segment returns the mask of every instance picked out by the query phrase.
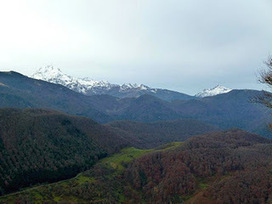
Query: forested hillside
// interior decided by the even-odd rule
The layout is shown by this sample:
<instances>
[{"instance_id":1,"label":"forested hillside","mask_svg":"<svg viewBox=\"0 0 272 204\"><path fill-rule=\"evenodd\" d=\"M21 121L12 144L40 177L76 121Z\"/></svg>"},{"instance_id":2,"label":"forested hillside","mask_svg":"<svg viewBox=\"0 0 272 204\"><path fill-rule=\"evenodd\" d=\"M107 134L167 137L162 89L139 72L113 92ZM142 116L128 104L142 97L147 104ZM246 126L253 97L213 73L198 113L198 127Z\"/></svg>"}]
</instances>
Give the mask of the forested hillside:
<instances>
[{"instance_id":1,"label":"forested hillside","mask_svg":"<svg viewBox=\"0 0 272 204\"><path fill-rule=\"evenodd\" d=\"M272 144L270 140L257 135L235 129L230 131L210 133L205 135L194 137L183 143L172 143L156 149L146 150L138 150L134 148L126 148L119 153L108 158L102 160L89 170L72 179L65 181L49 185L45 185L6 196L0 198L0 202L22 202L93 203L193 203L214 203L218 204L229 203L270 203L272 198L272 177L271 173L272 151Z\"/></svg>"},{"instance_id":2,"label":"forested hillside","mask_svg":"<svg viewBox=\"0 0 272 204\"><path fill-rule=\"evenodd\" d=\"M22 187L44 182L51 182L56 181L74 176L78 173L89 168L101 158L110 153L116 152L122 147L128 146L128 142L110 130L87 118L70 116L58 112L39 109L30 109L22 110L21 109L0 109L0 194L16 190Z\"/></svg>"},{"instance_id":3,"label":"forested hillside","mask_svg":"<svg viewBox=\"0 0 272 204\"><path fill-rule=\"evenodd\" d=\"M207 124L200 121L189 119L182 119L178 120L168 121L148 122L144 123L145 122L127 121L114 121L105 125L112 128L117 132L121 132L119 133L125 135L133 140L133 146L140 148L154 148L167 143L171 142L180 141L184 141L189 138L193 136L215 131L220 129L218 127L212 126Z\"/></svg>"},{"instance_id":4,"label":"forested hillside","mask_svg":"<svg viewBox=\"0 0 272 204\"><path fill-rule=\"evenodd\" d=\"M263 203L271 201L272 179L271 172L272 150L271 140L266 139L259 136L238 130L214 133L188 139L182 146L174 150L163 152L157 152L141 157L129 165L125 174L125 177L137 192L141 192L140 196L131 190L128 195L132 202L139 202L143 199L149 203L156 201L160 203L166 203L171 202L178 203L184 201L188 201L188 203Z\"/></svg>"},{"instance_id":5,"label":"forested hillside","mask_svg":"<svg viewBox=\"0 0 272 204\"><path fill-rule=\"evenodd\" d=\"M173 141L182 141L194 135L217 130L217 128L210 126L198 121L185 120L150 123L145 123L124 121L120 121L105 125L101 125L85 117L71 116L63 113L50 110L40 109L21 109L5 108L0 110L0 180L1 194L17 190L22 187L44 182L52 182L71 177L84 170L88 169L101 158L109 154L117 152L123 147L130 146L141 148L152 148Z\"/></svg>"}]
</instances>

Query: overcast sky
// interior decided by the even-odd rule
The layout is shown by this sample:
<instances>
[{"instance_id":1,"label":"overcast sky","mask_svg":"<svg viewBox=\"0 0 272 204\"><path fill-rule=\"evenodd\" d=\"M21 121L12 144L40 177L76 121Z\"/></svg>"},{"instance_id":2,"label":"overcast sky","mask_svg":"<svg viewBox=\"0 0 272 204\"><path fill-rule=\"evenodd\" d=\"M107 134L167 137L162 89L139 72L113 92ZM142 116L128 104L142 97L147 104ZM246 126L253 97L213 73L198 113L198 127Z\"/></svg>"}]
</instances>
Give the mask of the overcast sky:
<instances>
[{"instance_id":1,"label":"overcast sky","mask_svg":"<svg viewBox=\"0 0 272 204\"><path fill-rule=\"evenodd\" d=\"M248 88L261 89L262 85L258 84L257 79L258 71L264 67L263 62L272 52L272 0L146 0L28 0L0 0L0 70L14 70L29 76L39 68L51 64L69 75L80 77L88 77L99 80L103 79L113 83L142 83L152 87L167 88L191 94L198 92L204 88L209 88L219 84L232 88Z\"/></svg>"}]
</instances>

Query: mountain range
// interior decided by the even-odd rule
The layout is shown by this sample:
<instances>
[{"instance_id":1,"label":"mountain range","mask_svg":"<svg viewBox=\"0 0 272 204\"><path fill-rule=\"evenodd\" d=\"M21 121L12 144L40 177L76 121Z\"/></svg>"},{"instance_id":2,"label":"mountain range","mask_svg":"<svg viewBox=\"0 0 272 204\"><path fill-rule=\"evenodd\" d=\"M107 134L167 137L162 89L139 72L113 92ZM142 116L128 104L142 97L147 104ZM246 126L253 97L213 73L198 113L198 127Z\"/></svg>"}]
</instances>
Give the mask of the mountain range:
<instances>
[{"instance_id":1,"label":"mountain range","mask_svg":"<svg viewBox=\"0 0 272 204\"><path fill-rule=\"evenodd\" d=\"M119 98L108 95L95 95L89 96L70 90L64 86L30 78L15 72L0 72L0 97L1 95L0 107L29 108L46 108L61 111L70 114L88 117L100 123L105 123L117 120L130 120L142 122L149 122L170 120L183 119L196 119L223 129L238 127L242 129L267 136L271 135L266 125L270 122L271 110L265 107L260 104L252 103L251 100L263 92L252 90L233 90L227 93L209 97L190 99L192 100L181 100L167 101L151 95L146 94L135 98Z\"/></svg>"},{"instance_id":2,"label":"mountain range","mask_svg":"<svg viewBox=\"0 0 272 204\"><path fill-rule=\"evenodd\" d=\"M42 68L41 68L35 73L31 77L36 79L43 80L48 82L62 85L74 91L88 95L103 95L105 94L120 98L134 97L138 97L142 95L147 94L155 96L161 99L170 101L173 100L187 100L195 97L189 95L165 89L152 88L148 86L141 84L140 85L131 83L119 85L110 83L106 81L99 81L88 78L79 78L73 77L63 73L61 70L52 66L47 66Z\"/></svg>"},{"instance_id":3,"label":"mountain range","mask_svg":"<svg viewBox=\"0 0 272 204\"><path fill-rule=\"evenodd\" d=\"M163 100L171 101L174 100L189 100L189 99L206 97L231 92L229 91L233 90L220 85L218 85L213 88L209 89L205 89L201 92L193 96L182 93L175 91L165 89L153 88L143 84L139 84L141 85L131 83L119 85L110 83L106 81L100 81L91 79L87 77L83 78L78 78L70 76L64 73L58 68L56 68L51 65L43 67L30 76L32 78L41 80L53 83L62 85L74 91L87 95L103 95L105 94L120 98L133 97L138 97L145 94L155 96Z\"/></svg>"}]
</instances>

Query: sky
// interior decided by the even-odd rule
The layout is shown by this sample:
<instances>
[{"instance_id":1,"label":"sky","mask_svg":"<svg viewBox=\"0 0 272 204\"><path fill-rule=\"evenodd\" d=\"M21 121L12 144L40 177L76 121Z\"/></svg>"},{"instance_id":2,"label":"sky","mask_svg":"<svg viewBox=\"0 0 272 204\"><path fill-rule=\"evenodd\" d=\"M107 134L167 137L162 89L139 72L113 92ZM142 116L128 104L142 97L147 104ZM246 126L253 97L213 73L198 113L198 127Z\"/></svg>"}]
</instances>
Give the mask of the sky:
<instances>
[{"instance_id":1,"label":"sky","mask_svg":"<svg viewBox=\"0 0 272 204\"><path fill-rule=\"evenodd\" d=\"M157 88L165 88L190 94L194 94L205 88L210 88L219 84L230 88L247 89L261 89L266 87L258 83L258 77L260 70L265 68L264 62L272 52L272 0L134 0L7 0L0 0L0 71L6 71L13 70L29 76L40 68L49 65L59 68L65 73L77 77L88 77L98 80L106 80L112 83L133 83L144 84Z\"/></svg>"}]
</instances>

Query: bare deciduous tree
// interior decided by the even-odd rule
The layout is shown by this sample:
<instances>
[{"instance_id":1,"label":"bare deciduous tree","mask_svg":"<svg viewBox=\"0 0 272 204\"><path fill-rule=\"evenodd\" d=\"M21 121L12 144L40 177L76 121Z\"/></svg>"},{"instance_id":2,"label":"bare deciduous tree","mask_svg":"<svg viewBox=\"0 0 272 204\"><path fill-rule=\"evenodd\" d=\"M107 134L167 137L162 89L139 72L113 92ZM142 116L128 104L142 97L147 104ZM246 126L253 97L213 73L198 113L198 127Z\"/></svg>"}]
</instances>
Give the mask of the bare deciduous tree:
<instances>
[{"instance_id":1,"label":"bare deciduous tree","mask_svg":"<svg viewBox=\"0 0 272 204\"><path fill-rule=\"evenodd\" d=\"M267 70L263 70L260 74L260 82L267 85L268 86L272 89L272 58L271 55L265 63L267 67ZM263 95L258 97L257 101L263 104L269 108L272 108L272 94L269 92L263 91ZM272 123L269 125L272 130Z\"/></svg>"},{"instance_id":2,"label":"bare deciduous tree","mask_svg":"<svg viewBox=\"0 0 272 204\"><path fill-rule=\"evenodd\" d=\"M261 71L260 76L260 82L267 85L272 88L272 57L269 57L267 61L265 63L268 69L266 70ZM272 94L264 91L263 95L258 98L258 101L266 106L270 108L272 108Z\"/></svg>"},{"instance_id":3,"label":"bare deciduous tree","mask_svg":"<svg viewBox=\"0 0 272 204\"><path fill-rule=\"evenodd\" d=\"M267 61L265 63L268 68L268 70L262 71L261 74L261 80L260 80L261 82L266 84L270 86L272 86L272 57L269 57Z\"/></svg>"}]
</instances>

